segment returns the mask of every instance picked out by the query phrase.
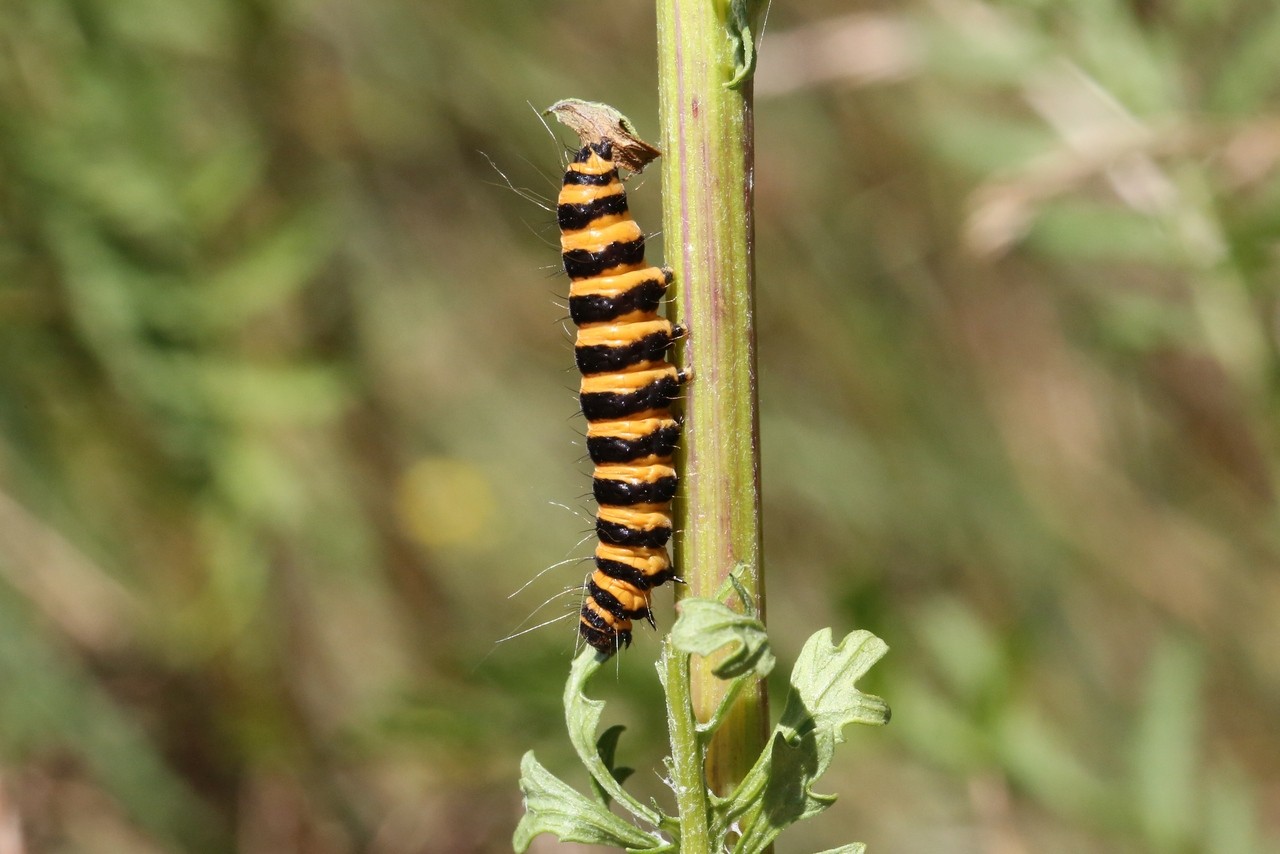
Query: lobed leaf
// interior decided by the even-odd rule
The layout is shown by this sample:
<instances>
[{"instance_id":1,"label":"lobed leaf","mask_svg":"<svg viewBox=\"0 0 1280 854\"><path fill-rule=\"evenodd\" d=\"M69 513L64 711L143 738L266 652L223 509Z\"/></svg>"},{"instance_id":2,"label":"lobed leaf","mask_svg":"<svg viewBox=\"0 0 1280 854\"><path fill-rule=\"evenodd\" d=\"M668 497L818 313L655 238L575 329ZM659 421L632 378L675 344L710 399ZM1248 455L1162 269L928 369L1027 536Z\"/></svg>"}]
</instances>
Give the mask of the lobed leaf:
<instances>
[{"instance_id":1,"label":"lobed leaf","mask_svg":"<svg viewBox=\"0 0 1280 854\"><path fill-rule=\"evenodd\" d=\"M596 752L613 779L621 786L634 773L634 769L627 767L616 767L615 762L617 745L620 738L625 729L623 725L616 725L605 730L596 742ZM593 777L591 781L593 792L600 803L607 807L612 801L611 795Z\"/></svg>"},{"instance_id":2,"label":"lobed leaf","mask_svg":"<svg viewBox=\"0 0 1280 854\"><path fill-rule=\"evenodd\" d=\"M844 638L838 646L831 643L831 629L825 628L811 637L802 650L791 675L792 688L778 726L792 745L811 731L821 741L830 740L831 747L843 741L843 727L848 724L882 725L888 722L891 711L883 699L860 692L855 684L889 649L884 642L867 631L854 632Z\"/></svg>"},{"instance_id":3,"label":"lobed leaf","mask_svg":"<svg viewBox=\"0 0 1280 854\"><path fill-rule=\"evenodd\" d=\"M529 751L522 759L520 785L525 798L525 812L513 835L513 848L519 854L527 850L533 838L544 832L552 833L562 841L618 847L633 851L659 852L668 845L661 837L643 831L609 811L606 806L581 794L546 770Z\"/></svg>"},{"instance_id":4,"label":"lobed leaf","mask_svg":"<svg viewBox=\"0 0 1280 854\"><path fill-rule=\"evenodd\" d=\"M828 768L836 745L844 740L843 728L852 722L878 726L889 721L889 708L882 699L860 692L855 682L888 651L883 641L866 631L857 631L845 637L839 645L832 645L830 629L823 629L808 639L791 674L791 691L769 747L730 798L716 803L717 823L722 829L736 823L741 834L733 850L735 854L756 854L765 850L788 825L824 811L836 797L814 793L811 786ZM859 850L847 845L844 850Z\"/></svg>"},{"instance_id":5,"label":"lobed leaf","mask_svg":"<svg viewBox=\"0 0 1280 854\"><path fill-rule=\"evenodd\" d=\"M605 702L588 698L584 692L586 682L599 667L603 659L588 646L574 660L564 694L567 725L571 742L579 758L587 769L604 797L612 798L635 816L656 827L662 819L659 813L639 803L625 791L597 747L596 736ZM602 736L602 747L609 745Z\"/></svg>"},{"instance_id":6,"label":"lobed leaf","mask_svg":"<svg viewBox=\"0 0 1280 854\"><path fill-rule=\"evenodd\" d=\"M706 657L724 647L733 648L724 659L717 663L712 672L720 679L730 679L753 674L764 678L773 669L776 660L772 653L763 623L755 617L738 613L718 602L709 599L689 598L678 603L678 616L671 630L672 642L676 649L687 654L694 653Z\"/></svg>"}]
</instances>

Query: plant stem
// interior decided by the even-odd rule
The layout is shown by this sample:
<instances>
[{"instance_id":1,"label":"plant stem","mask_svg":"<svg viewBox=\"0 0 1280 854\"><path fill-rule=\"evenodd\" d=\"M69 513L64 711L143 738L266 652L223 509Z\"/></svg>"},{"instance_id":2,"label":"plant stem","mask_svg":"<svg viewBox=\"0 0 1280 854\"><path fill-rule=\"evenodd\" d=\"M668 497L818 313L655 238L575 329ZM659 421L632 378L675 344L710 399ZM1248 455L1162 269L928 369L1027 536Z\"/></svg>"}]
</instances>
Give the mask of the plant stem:
<instances>
[{"instance_id":1,"label":"plant stem","mask_svg":"<svg viewBox=\"0 0 1280 854\"><path fill-rule=\"evenodd\" d=\"M724 85L733 77L734 65L726 19L728 3L709 0L659 0L657 7L666 261L676 270L671 317L689 330L682 365L694 373L685 398L683 443L678 463L683 476L683 493L676 503L675 564L687 584L676 596L713 597L734 567L743 566L742 581L764 616L759 499L759 453L753 299L754 278L751 181L753 168L751 84L735 90ZM744 775L765 743L768 721L767 698L762 682L746 688L709 744L705 766L707 785L718 794L726 794ZM696 656L692 664L692 705L698 720L706 722L718 706L726 685L709 671L714 662Z\"/></svg>"},{"instance_id":2,"label":"plant stem","mask_svg":"<svg viewBox=\"0 0 1280 854\"><path fill-rule=\"evenodd\" d=\"M706 854L718 850L718 840L711 839L709 805L701 764L701 751L689 688L689 656L675 650L668 637L663 643L659 672L664 684L668 707L668 723L672 748L672 783L677 799L680 827L680 854Z\"/></svg>"}]
</instances>

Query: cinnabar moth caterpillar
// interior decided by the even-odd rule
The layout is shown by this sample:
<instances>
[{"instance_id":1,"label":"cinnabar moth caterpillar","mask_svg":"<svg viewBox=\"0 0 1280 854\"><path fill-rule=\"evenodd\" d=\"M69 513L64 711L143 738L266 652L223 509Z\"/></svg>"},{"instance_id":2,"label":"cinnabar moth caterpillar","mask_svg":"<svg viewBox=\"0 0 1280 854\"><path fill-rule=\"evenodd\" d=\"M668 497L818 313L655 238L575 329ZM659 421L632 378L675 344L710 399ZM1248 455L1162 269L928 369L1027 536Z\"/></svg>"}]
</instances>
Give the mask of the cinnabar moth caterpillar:
<instances>
[{"instance_id":1,"label":"cinnabar moth caterpillar","mask_svg":"<svg viewBox=\"0 0 1280 854\"><path fill-rule=\"evenodd\" d=\"M675 577L666 549L672 530L670 506L678 481L671 459L681 427L669 409L684 376L665 357L679 330L656 312L673 276L669 270L644 265L644 235L629 213L610 140L587 143L568 166L557 202L563 265L570 279L569 315L578 327L574 353L581 373L580 404L588 422L587 449L594 466L593 492L597 502L595 569L586 584L579 629L584 641L606 656L630 644L633 619L651 620L650 590Z\"/></svg>"}]
</instances>

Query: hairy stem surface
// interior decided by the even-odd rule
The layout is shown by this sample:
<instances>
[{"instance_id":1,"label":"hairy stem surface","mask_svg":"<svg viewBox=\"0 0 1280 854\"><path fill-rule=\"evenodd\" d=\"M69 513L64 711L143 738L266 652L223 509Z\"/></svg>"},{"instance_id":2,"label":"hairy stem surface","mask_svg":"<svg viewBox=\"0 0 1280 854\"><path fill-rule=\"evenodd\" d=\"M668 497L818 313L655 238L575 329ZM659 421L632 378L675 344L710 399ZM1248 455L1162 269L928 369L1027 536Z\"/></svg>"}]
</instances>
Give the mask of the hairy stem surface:
<instances>
[{"instance_id":1,"label":"hairy stem surface","mask_svg":"<svg viewBox=\"0 0 1280 854\"><path fill-rule=\"evenodd\" d=\"M657 5L666 260L676 273L671 316L690 330L681 359L694 378L687 387L680 465L685 489L676 504L675 564L687 584L676 596L714 597L733 568L743 566L741 579L763 615L756 366L753 317L752 144L751 83L734 90L725 85L735 74L726 3L709 0L660 0ZM708 747L705 769L709 788L722 795L744 776L764 742L769 721L764 683L756 683L741 694ZM699 721L707 721L718 706L726 684L711 674L712 661L695 655L692 667L692 705Z\"/></svg>"}]
</instances>

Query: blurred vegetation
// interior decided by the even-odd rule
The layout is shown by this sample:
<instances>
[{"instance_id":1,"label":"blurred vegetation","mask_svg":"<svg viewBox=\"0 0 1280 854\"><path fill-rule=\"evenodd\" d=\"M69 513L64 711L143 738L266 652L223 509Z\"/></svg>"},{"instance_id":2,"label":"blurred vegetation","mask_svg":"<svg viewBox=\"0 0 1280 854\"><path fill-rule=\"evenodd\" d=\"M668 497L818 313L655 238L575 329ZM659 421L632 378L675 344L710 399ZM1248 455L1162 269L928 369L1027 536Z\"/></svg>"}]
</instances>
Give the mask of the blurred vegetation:
<instances>
[{"instance_id":1,"label":"blurred vegetation","mask_svg":"<svg viewBox=\"0 0 1280 854\"><path fill-rule=\"evenodd\" d=\"M568 347L558 321L554 217L506 189L488 157L517 185L550 196L562 153L530 110L566 96L609 101L656 138L652 9L647 4L236 0L15 0L0 7L0 834L26 852L458 852L506 850L518 815L517 757L533 745L554 772L571 766L558 708L573 641L571 618L502 644L544 600L581 581L579 564L557 567L507 599L546 566L586 555L587 514ZM895 708L889 729L860 734L825 782L846 797L780 852L856 835L878 852L1253 852L1280 851L1280 535L1276 510L1280 229L1280 8L1257 0L946 0L879 5L792 0L772 9L757 78L759 308L770 630L784 662L817 625L871 629L894 647L869 687ZM631 727L624 758L657 796L662 723L650 661L657 645L642 636L602 690ZM657 229L656 181L632 184L639 221ZM569 595L536 612L533 624L573 610Z\"/></svg>"}]
</instances>

